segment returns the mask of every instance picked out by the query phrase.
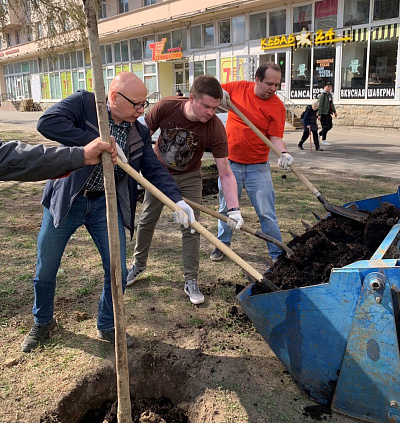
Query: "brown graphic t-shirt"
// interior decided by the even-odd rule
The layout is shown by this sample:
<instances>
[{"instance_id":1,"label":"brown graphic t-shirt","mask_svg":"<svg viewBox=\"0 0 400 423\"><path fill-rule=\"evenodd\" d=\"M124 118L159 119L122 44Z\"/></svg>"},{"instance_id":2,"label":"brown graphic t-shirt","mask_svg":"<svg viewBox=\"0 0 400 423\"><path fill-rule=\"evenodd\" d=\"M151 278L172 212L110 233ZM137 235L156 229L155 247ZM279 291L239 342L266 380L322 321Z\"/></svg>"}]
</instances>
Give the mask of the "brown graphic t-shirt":
<instances>
[{"instance_id":1,"label":"brown graphic t-shirt","mask_svg":"<svg viewBox=\"0 0 400 423\"><path fill-rule=\"evenodd\" d=\"M199 122L194 122L186 118L184 112L184 104L190 100L173 97L167 97L158 102L145 117L146 124L154 133L159 127L161 132L155 147L155 151L159 159L168 169L173 174L179 174L191 172L201 168L201 159L206 148L209 148L215 158L223 158L228 156L228 150L227 139L225 129L219 118L215 116L205 123Z\"/></svg>"}]
</instances>

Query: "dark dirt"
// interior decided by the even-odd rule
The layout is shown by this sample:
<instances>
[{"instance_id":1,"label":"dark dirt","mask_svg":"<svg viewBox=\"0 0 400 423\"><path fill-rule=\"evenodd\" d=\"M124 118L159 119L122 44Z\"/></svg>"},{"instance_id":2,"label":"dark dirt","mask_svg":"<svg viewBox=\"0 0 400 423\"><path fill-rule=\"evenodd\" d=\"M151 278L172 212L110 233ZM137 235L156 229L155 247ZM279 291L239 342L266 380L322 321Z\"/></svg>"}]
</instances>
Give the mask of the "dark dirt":
<instances>
[{"instance_id":1,"label":"dark dirt","mask_svg":"<svg viewBox=\"0 0 400 423\"><path fill-rule=\"evenodd\" d=\"M189 420L185 412L177 407L167 398L162 397L157 399L139 399L131 398L132 412L132 423L189 423ZM79 423L117 423L117 408L118 406L117 401L106 403L101 409L89 411Z\"/></svg>"},{"instance_id":2,"label":"dark dirt","mask_svg":"<svg viewBox=\"0 0 400 423\"><path fill-rule=\"evenodd\" d=\"M295 256L290 259L286 256L281 257L277 263L264 277L283 290L321 284L329 281L332 268L340 268L360 260L368 260L379 246L392 227L400 219L400 210L389 203L385 203L369 215L365 224L340 216L330 216L326 219L320 221L310 229L303 234L295 238L287 244L295 252ZM252 295L267 293L266 288L257 282L252 289Z\"/></svg>"}]
</instances>

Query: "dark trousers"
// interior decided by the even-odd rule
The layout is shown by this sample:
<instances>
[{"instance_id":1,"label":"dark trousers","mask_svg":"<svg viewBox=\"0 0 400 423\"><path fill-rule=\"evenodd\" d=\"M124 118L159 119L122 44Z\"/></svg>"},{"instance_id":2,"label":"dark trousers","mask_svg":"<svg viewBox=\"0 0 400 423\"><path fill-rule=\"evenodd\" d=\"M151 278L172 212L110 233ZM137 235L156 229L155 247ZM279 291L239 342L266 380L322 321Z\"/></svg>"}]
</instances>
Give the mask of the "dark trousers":
<instances>
[{"instance_id":1,"label":"dark trousers","mask_svg":"<svg viewBox=\"0 0 400 423\"><path fill-rule=\"evenodd\" d=\"M300 142L299 141L299 146L302 146L306 140L307 140L310 135L310 130L307 128L305 128ZM314 142L316 149L319 149L320 147L318 136L318 132L316 129L315 131L311 131L312 133Z\"/></svg>"},{"instance_id":2,"label":"dark trousers","mask_svg":"<svg viewBox=\"0 0 400 423\"><path fill-rule=\"evenodd\" d=\"M321 136L323 141L326 140L326 136L328 131L331 129L332 129L332 116L329 114L321 114L321 121L322 131L321 129L320 134Z\"/></svg>"}]
</instances>

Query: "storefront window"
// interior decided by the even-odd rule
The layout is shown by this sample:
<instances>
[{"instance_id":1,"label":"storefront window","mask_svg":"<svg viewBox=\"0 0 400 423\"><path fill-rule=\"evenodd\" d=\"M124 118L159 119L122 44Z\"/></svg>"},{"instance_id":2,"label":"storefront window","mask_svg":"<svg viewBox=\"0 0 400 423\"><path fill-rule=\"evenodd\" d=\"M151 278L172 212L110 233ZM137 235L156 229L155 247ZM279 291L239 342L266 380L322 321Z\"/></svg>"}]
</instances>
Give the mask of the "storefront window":
<instances>
[{"instance_id":1,"label":"storefront window","mask_svg":"<svg viewBox=\"0 0 400 423\"><path fill-rule=\"evenodd\" d=\"M337 28L337 16L338 0L322 0L324 1L319 1L315 3L315 30L328 30L331 28Z\"/></svg>"},{"instance_id":2,"label":"storefront window","mask_svg":"<svg viewBox=\"0 0 400 423\"><path fill-rule=\"evenodd\" d=\"M172 47L174 48L178 47L182 47L182 50L187 50L187 29L185 28L180 28L182 29L172 31Z\"/></svg>"},{"instance_id":3,"label":"storefront window","mask_svg":"<svg viewBox=\"0 0 400 423\"><path fill-rule=\"evenodd\" d=\"M266 12L262 12L264 13L259 13L251 15L250 16L250 40L255 40L263 38L267 37L266 36Z\"/></svg>"},{"instance_id":4,"label":"storefront window","mask_svg":"<svg viewBox=\"0 0 400 423\"><path fill-rule=\"evenodd\" d=\"M121 56L120 43L115 43L114 46L114 54L115 62L121 62Z\"/></svg>"},{"instance_id":5,"label":"storefront window","mask_svg":"<svg viewBox=\"0 0 400 423\"><path fill-rule=\"evenodd\" d=\"M335 60L336 50L335 46L314 46L314 62L313 85L313 98L317 97L321 90L324 86L327 81L331 82L334 88Z\"/></svg>"},{"instance_id":6,"label":"storefront window","mask_svg":"<svg viewBox=\"0 0 400 423\"><path fill-rule=\"evenodd\" d=\"M142 53L141 42L140 38L130 39L131 60L134 61L138 60L142 60Z\"/></svg>"},{"instance_id":7,"label":"storefront window","mask_svg":"<svg viewBox=\"0 0 400 423\"><path fill-rule=\"evenodd\" d=\"M344 17L343 21L345 26L350 26L355 25L364 24L369 22L369 16L370 0L346 0L344 7Z\"/></svg>"},{"instance_id":8,"label":"storefront window","mask_svg":"<svg viewBox=\"0 0 400 423\"><path fill-rule=\"evenodd\" d=\"M245 37L245 17L243 16L237 16L239 17L232 18L232 42L235 43L244 43Z\"/></svg>"},{"instance_id":9,"label":"storefront window","mask_svg":"<svg viewBox=\"0 0 400 423\"><path fill-rule=\"evenodd\" d=\"M292 51L292 63L291 84L291 88L290 97L293 98L306 99L310 99L311 66L311 48L301 48Z\"/></svg>"},{"instance_id":10,"label":"storefront window","mask_svg":"<svg viewBox=\"0 0 400 423\"><path fill-rule=\"evenodd\" d=\"M194 76L195 78L201 75L204 75L204 61L195 61L194 64Z\"/></svg>"},{"instance_id":11,"label":"storefront window","mask_svg":"<svg viewBox=\"0 0 400 423\"><path fill-rule=\"evenodd\" d=\"M386 19L395 18L399 16L399 0L374 0L374 12L373 17L374 21L379 20Z\"/></svg>"},{"instance_id":12,"label":"storefront window","mask_svg":"<svg viewBox=\"0 0 400 423\"><path fill-rule=\"evenodd\" d=\"M293 32L295 33L300 32L304 29L311 32L312 14L312 4L293 8Z\"/></svg>"},{"instance_id":13,"label":"storefront window","mask_svg":"<svg viewBox=\"0 0 400 423\"><path fill-rule=\"evenodd\" d=\"M395 31L391 30L393 25L386 26L377 28L371 32L371 37L370 56L368 82L367 98L394 98L395 92L395 77L398 43L398 38Z\"/></svg>"},{"instance_id":14,"label":"storefront window","mask_svg":"<svg viewBox=\"0 0 400 423\"><path fill-rule=\"evenodd\" d=\"M366 67L367 59L367 41L351 43L349 43L343 46L341 77L341 85L340 98L365 98Z\"/></svg>"},{"instance_id":15,"label":"storefront window","mask_svg":"<svg viewBox=\"0 0 400 423\"><path fill-rule=\"evenodd\" d=\"M194 26L190 28L190 33L191 47L192 49L201 47L201 27L199 24L198 26Z\"/></svg>"},{"instance_id":16,"label":"storefront window","mask_svg":"<svg viewBox=\"0 0 400 423\"><path fill-rule=\"evenodd\" d=\"M121 56L122 62L128 62L129 60L129 52L128 41L126 40L121 42Z\"/></svg>"},{"instance_id":17,"label":"storefront window","mask_svg":"<svg viewBox=\"0 0 400 423\"><path fill-rule=\"evenodd\" d=\"M231 27L230 20L219 21L219 43L222 44L226 43L230 43L231 37Z\"/></svg>"},{"instance_id":18,"label":"storefront window","mask_svg":"<svg viewBox=\"0 0 400 423\"><path fill-rule=\"evenodd\" d=\"M147 59L152 59L152 50L150 49L149 44L154 43L155 41L153 37L145 37L147 38L143 38L144 54L144 58Z\"/></svg>"},{"instance_id":19,"label":"storefront window","mask_svg":"<svg viewBox=\"0 0 400 423\"><path fill-rule=\"evenodd\" d=\"M206 74L211 75L215 77L217 76L216 73L216 60L206 60L205 63L205 68Z\"/></svg>"},{"instance_id":20,"label":"storefront window","mask_svg":"<svg viewBox=\"0 0 400 423\"><path fill-rule=\"evenodd\" d=\"M211 23L203 25L203 45L206 46L213 46L214 44L214 36L215 34L214 23Z\"/></svg>"},{"instance_id":21,"label":"storefront window","mask_svg":"<svg viewBox=\"0 0 400 423\"><path fill-rule=\"evenodd\" d=\"M277 11L271 12L269 14L269 36L279 35L287 33L286 32L286 10L281 10Z\"/></svg>"}]
</instances>

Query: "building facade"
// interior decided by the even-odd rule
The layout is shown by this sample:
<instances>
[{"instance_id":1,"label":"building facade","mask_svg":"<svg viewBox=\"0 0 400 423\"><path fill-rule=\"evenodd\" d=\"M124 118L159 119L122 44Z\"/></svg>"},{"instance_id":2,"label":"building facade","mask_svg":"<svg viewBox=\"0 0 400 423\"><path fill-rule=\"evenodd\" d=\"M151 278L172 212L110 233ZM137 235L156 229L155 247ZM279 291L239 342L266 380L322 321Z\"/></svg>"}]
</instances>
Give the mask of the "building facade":
<instances>
[{"instance_id":1,"label":"building facade","mask_svg":"<svg viewBox=\"0 0 400 423\"><path fill-rule=\"evenodd\" d=\"M104 80L106 91L113 77L121 71L132 71L143 80L154 99L174 94L177 87L187 94L195 76L207 73L215 76L222 82L254 78L254 72L258 65L267 61L274 61L282 67L282 79L279 93L287 108L300 111L315 98L328 80L333 84L334 99L338 110L338 124L400 128L400 77L397 73L399 65L400 0L321 0L280 2L268 0L163 0L107 0L101 2L99 29L103 66ZM0 53L0 88L2 99L18 100L31 98L44 108L79 89L92 89L89 52L82 48L60 50L55 58L46 58L39 49L37 39L44 35L39 23L31 22L35 30L33 35L26 34L16 25L11 23L4 31Z\"/></svg>"}]
</instances>

